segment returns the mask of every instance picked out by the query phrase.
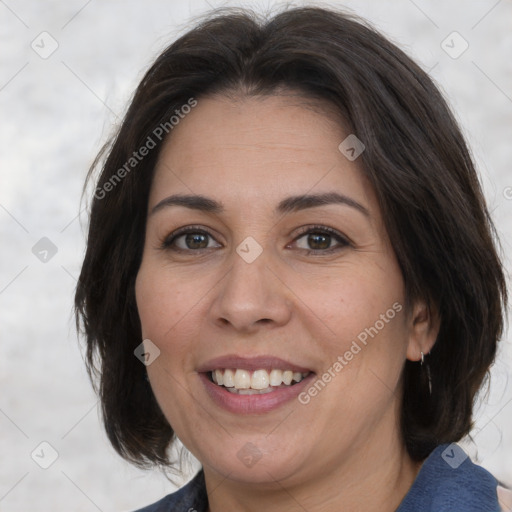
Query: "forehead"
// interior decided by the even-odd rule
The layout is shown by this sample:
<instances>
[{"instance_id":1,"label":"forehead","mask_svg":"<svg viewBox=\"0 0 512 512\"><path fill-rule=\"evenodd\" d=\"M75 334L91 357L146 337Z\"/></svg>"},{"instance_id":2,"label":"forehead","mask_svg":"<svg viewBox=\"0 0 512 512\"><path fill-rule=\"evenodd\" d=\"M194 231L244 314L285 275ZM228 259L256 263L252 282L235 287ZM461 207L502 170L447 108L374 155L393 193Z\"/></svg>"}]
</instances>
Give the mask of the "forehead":
<instances>
[{"instance_id":1,"label":"forehead","mask_svg":"<svg viewBox=\"0 0 512 512\"><path fill-rule=\"evenodd\" d=\"M177 124L164 144L157 165L150 198L150 207L170 193L202 194L221 198L228 205L232 202L254 205L261 202L273 206L286 193L302 194L335 190L345 194L350 193L355 199L368 204L372 201L372 194L357 161L350 161L339 151L338 146L348 135L341 122L321 108L311 108L296 97L266 96L232 100L225 97L211 97L198 100L197 106Z\"/></svg>"}]
</instances>

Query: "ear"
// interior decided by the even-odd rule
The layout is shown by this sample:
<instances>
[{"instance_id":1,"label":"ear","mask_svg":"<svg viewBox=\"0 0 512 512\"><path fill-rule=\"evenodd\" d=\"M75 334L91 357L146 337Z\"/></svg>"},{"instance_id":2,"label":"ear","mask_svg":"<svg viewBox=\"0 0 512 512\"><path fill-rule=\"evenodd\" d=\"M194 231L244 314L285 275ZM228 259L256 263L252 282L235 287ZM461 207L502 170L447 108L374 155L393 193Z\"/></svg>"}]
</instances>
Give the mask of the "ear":
<instances>
[{"instance_id":1,"label":"ear","mask_svg":"<svg viewBox=\"0 0 512 512\"><path fill-rule=\"evenodd\" d=\"M422 300L415 303L409 316L408 322L409 326L409 341L407 349L407 359L418 362L421 358L421 352L426 355L430 352L436 341L440 326L440 316L438 311L428 305L427 302Z\"/></svg>"}]
</instances>

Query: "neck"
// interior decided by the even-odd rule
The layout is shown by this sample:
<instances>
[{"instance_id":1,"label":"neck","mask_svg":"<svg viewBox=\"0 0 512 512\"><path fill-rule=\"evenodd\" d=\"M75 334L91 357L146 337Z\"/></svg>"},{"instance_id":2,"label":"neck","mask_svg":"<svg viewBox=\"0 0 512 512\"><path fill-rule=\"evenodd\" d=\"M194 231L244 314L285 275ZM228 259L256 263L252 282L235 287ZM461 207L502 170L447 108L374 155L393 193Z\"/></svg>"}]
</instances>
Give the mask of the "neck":
<instances>
[{"instance_id":1,"label":"neck","mask_svg":"<svg viewBox=\"0 0 512 512\"><path fill-rule=\"evenodd\" d=\"M271 481L269 473L269 484L264 486L224 479L205 468L205 480L209 498L209 512L221 512L227 510L242 510L246 512L259 512L263 510L270 512L290 512L300 510L311 512L338 512L343 511L394 512L410 488L422 465L413 461L408 455L402 443L397 439L387 444L380 438L379 442L367 440L360 446L352 448L342 462L335 465L324 466L325 470L311 471L312 477L293 482L287 480Z\"/></svg>"}]
</instances>

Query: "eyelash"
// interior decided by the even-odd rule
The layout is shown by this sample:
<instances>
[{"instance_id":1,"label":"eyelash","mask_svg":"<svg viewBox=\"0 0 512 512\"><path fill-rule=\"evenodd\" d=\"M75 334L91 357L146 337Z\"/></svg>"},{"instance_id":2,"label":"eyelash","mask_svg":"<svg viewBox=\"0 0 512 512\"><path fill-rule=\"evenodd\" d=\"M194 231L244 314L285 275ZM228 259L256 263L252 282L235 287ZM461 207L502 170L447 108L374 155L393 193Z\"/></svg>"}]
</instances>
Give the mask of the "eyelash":
<instances>
[{"instance_id":1,"label":"eyelash","mask_svg":"<svg viewBox=\"0 0 512 512\"><path fill-rule=\"evenodd\" d=\"M326 234L332 236L340 245L326 249L302 249L308 255L314 254L321 255L330 254L351 245L348 239L335 230L326 226L316 225L311 226L306 226L300 229L298 234L293 241L295 242L304 236L310 234ZM200 234L208 236L215 240L212 234L206 230L198 226L189 226L184 228L181 228L167 236L163 241L161 245L161 250L170 250L176 252L195 252L199 253L210 250L212 248L194 249L185 249L173 247L177 239L186 234Z\"/></svg>"}]
</instances>

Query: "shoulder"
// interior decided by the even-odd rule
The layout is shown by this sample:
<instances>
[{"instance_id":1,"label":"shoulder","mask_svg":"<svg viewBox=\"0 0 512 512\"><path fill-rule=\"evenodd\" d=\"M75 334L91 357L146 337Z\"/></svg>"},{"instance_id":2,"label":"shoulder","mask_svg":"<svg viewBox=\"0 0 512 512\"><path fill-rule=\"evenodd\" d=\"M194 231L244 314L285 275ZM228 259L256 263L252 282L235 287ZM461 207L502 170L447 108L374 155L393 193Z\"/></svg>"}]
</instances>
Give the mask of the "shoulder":
<instances>
[{"instance_id":1,"label":"shoulder","mask_svg":"<svg viewBox=\"0 0 512 512\"><path fill-rule=\"evenodd\" d=\"M177 511L184 512L206 512L208 504L203 472L201 469L191 481L177 491L168 495L156 502L133 512L173 512Z\"/></svg>"},{"instance_id":2,"label":"shoulder","mask_svg":"<svg viewBox=\"0 0 512 512\"><path fill-rule=\"evenodd\" d=\"M497 491L498 483L492 474L482 467L473 463L461 447L453 443L441 445L435 448L423 464L413 485L397 510L399 512L419 511L424 512L447 512L455 510L467 512L500 512Z\"/></svg>"},{"instance_id":3,"label":"shoulder","mask_svg":"<svg viewBox=\"0 0 512 512\"><path fill-rule=\"evenodd\" d=\"M499 484L497 488L498 500L501 508L501 512L512 512L512 490L502 486Z\"/></svg>"}]
</instances>

